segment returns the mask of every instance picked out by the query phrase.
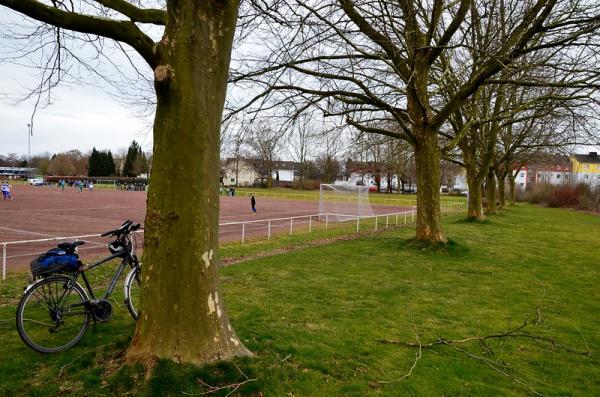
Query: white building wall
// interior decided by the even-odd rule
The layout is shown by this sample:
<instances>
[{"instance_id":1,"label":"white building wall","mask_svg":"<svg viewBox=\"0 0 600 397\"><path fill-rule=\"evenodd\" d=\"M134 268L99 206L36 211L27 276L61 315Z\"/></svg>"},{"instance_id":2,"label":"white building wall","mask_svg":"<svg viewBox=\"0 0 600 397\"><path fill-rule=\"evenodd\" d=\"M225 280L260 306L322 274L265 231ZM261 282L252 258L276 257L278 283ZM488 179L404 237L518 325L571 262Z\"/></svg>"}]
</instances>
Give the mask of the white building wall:
<instances>
[{"instance_id":1,"label":"white building wall","mask_svg":"<svg viewBox=\"0 0 600 397\"><path fill-rule=\"evenodd\" d=\"M292 182L294 181L294 170L277 169L279 170L273 170L273 179L276 179L277 175L278 172L279 174L279 181Z\"/></svg>"},{"instance_id":2,"label":"white building wall","mask_svg":"<svg viewBox=\"0 0 600 397\"><path fill-rule=\"evenodd\" d=\"M526 189L527 185L528 175L528 170L526 169L522 169L517 172L515 171L513 175L517 175L515 179L515 185L517 188Z\"/></svg>"}]
</instances>

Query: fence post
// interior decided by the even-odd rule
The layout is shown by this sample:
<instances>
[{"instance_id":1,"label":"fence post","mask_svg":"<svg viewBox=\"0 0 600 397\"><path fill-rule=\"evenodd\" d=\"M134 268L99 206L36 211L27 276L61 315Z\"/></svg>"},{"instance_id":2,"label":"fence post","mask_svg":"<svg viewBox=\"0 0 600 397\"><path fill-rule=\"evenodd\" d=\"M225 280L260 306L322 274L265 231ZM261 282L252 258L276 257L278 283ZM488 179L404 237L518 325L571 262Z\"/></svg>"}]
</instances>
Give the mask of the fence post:
<instances>
[{"instance_id":1,"label":"fence post","mask_svg":"<svg viewBox=\"0 0 600 397\"><path fill-rule=\"evenodd\" d=\"M271 219L269 219L268 222L268 240L270 240L271 236Z\"/></svg>"},{"instance_id":2,"label":"fence post","mask_svg":"<svg viewBox=\"0 0 600 397\"><path fill-rule=\"evenodd\" d=\"M242 226L242 235L241 242L243 245L245 238L245 223L243 223Z\"/></svg>"},{"instance_id":3,"label":"fence post","mask_svg":"<svg viewBox=\"0 0 600 397\"><path fill-rule=\"evenodd\" d=\"M326 214L326 219L325 230L328 230L328 214Z\"/></svg>"},{"instance_id":4,"label":"fence post","mask_svg":"<svg viewBox=\"0 0 600 397\"><path fill-rule=\"evenodd\" d=\"M404 225L407 225L407 213L404 213Z\"/></svg>"},{"instance_id":5,"label":"fence post","mask_svg":"<svg viewBox=\"0 0 600 397\"><path fill-rule=\"evenodd\" d=\"M290 236L292 235L293 231L293 218L290 218Z\"/></svg>"},{"instance_id":6,"label":"fence post","mask_svg":"<svg viewBox=\"0 0 600 397\"><path fill-rule=\"evenodd\" d=\"M385 228L387 229L389 225L389 215L386 215L386 223Z\"/></svg>"},{"instance_id":7,"label":"fence post","mask_svg":"<svg viewBox=\"0 0 600 397\"><path fill-rule=\"evenodd\" d=\"M375 216L375 231L379 230L378 229L378 216Z\"/></svg>"},{"instance_id":8,"label":"fence post","mask_svg":"<svg viewBox=\"0 0 600 397\"><path fill-rule=\"evenodd\" d=\"M398 224L398 214L396 214L395 217L395 225L397 228Z\"/></svg>"},{"instance_id":9,"label":"fence post","mask_svg":"<svg viewBox=\"0 0 600 397\"><path fill-rule=\"evenodd\" d=\"M312 230L312 216L313 215L309 216L309 234Z\"/></svg>"},{"instance_id":10,"label":"fence post","mask_svg":"<svg viewBox=\"0 0 600 397\"><path fill-rule=\"evenodd\" d=\"M357 234L359 231L360 219L361 218L357 217L357 226L356 230Z\"/></svg>"},{"instance_id":11,"label":"fence post","mask_svg":"<svg viewBox=\"0 0 600 397\"><path fill-rule=\"evenodd\" d=\"M7 256L6 251L7 243L3 244L3 256L2 275L2 279L5 280L6 280L7 265Z\"/></svg>"}]
</instances>

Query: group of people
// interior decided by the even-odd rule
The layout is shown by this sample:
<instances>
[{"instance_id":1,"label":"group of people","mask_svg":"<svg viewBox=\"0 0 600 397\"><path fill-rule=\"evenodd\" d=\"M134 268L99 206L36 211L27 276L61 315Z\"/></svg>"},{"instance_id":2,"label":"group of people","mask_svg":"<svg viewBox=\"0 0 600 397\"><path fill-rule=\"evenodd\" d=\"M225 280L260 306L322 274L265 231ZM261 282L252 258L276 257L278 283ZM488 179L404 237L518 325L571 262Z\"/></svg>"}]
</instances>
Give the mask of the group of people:
<instances>
[{"instance_id":1,"label":"group of people","mask_svg":"<svg viewBox=\"0 0 600 397\"><path fill-rule=\"evenodd\" d=\"M235 196L236 190L235 191L235 186L225 187L221 186L220 189L220 193L221 195L224 194L227 196Z\"/></svg>"},{"instance_id":2,"label":"group of people","mask_svg":"<svg viewBox=\"0 0 600 397\"><path fill-rule=\"evenodd\" d=\"M13 199L12 190L12 184L11 186L8 182L4 181L5 182L2 182L1 188L3 199L4 200L11 200Z\"/></svg>"},{"instance_id":3,"label":"group of people","mask_svg":"<svg viewBox=\"0 0 600 397\"><path fill-rule=\"evenodd\" d=\"M90 192L93 191L94 185L92 181L83 181L79 180L71 181L68 182L62 179L58 181L58 185L64 192L65 186L66 188L67 183L71 186L77 189L81 192L83 191L84 187L88 188Z\"/></svg>"}]
</instances>

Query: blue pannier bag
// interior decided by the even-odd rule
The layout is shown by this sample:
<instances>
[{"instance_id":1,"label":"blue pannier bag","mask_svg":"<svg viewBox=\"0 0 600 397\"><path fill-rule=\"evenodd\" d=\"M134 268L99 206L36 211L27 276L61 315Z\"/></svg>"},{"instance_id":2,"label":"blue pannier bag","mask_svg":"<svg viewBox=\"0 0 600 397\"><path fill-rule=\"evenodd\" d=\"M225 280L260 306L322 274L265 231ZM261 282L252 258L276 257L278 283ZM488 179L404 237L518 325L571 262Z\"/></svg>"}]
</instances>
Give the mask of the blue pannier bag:
<instances>
[{"instance_id":1,"label":"blue pannier bag","mask_svg":"<svg viewBox=\"0 0 600 397\"><path fill-rule=\"evenodd\" d=\"M55 248L48 251L31 262L30 266L31 272L34 276L47 276L54 273L61 272L74 272L78 270L79 258L76 253L72 253L60 248Z\"/></svg>"}]
</instances>

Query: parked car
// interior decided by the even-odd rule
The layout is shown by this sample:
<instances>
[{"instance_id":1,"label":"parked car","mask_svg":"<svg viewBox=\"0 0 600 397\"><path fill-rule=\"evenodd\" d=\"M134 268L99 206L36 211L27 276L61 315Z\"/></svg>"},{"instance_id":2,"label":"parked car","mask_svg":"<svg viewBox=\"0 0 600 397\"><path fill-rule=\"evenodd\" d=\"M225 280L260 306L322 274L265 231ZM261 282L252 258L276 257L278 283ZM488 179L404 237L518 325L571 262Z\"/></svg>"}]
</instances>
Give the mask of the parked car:
<instances>
[{"instance_id":1,"label":"parked car","mask_svg":"<svg viewBox=\"0 0 600 397\"><path fill-rule=\"evenodd\" d=\"M41 178L31 178L27 181L29 185L34 186L42 186L44 182L45 181Z\"/></svg>"}]
</instances>

